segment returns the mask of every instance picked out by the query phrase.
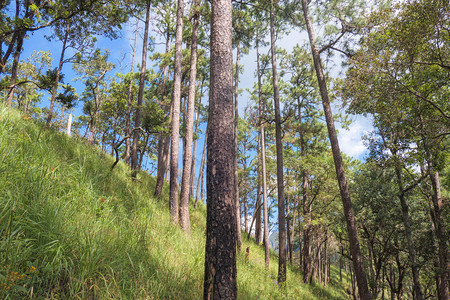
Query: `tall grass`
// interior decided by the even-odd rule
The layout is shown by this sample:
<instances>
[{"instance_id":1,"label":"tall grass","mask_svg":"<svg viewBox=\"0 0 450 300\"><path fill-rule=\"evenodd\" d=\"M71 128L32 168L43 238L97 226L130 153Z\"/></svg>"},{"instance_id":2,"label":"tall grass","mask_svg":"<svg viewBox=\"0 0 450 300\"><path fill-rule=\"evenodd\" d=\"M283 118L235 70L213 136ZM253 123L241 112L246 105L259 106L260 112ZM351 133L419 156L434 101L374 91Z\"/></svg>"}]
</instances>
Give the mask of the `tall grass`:
<instances>
[{"instance_id":1,"label":"tall grass","mask_svg":"<svg viewBox=\"0 0 450 300\"><path fill-rule=\"evenodd\" d=\"M16 112L0 105L0 299L49 298L54 299L202 299L204 256L205 208L202 204L197 210L191 210L191 237L171 224L168 212L167 189L161 201L153 199L154 178L144 173L140 174L137 182L131 182L129 168L120 162L111 173L112 158L95 148L87 146L76 138L70 138L59 132L44 130L43 125ZM289 269L286 289L278 289L276 282L277 265L276 257L272 257L270 270L264 269L264 254L261 247L251 242L244 241L243 249L250 247L249 255L238 254L238 297L243 299L341 299L345 297L342 288L336 287L325 289L319 286L303 285L296 270Z\"/></svg>"}]
</instances>

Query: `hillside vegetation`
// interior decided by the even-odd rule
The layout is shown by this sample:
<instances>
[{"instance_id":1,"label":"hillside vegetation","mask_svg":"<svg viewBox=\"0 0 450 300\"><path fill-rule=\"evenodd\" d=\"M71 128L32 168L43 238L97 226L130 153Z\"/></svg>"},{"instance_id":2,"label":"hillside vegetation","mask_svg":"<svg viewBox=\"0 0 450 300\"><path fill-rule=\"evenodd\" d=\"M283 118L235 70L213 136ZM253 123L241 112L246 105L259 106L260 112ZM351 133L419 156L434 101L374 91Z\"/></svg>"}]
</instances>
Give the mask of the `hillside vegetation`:
<instances>
[{"instance_id":1,"label":"hillside vegetation","mask_svg":"<svg viewBox=\"0 0 450 300\"><path fill-rule=\"evenodd\" d=\"M201 204L197 210L191 209L191 237L170 223L166 190L162 201L153 200L154 178L144 173L139 174L138 182L132 182L128 167L120 162L111 173L112 158L95 148L89 147L75 137L71 138L60 132L43 130L43 124L0 105L0 299L29 299L33 298L70 299L202 299L203 285L206 208ZM303 285L299 272L293 267L289 267L286 289L279 289L276 282L277 260L274 254L270 262L270 270L266 271L264 267L264 253L261 246L243 239L243 253L238 255L238 298L243 299L346 299L345 290L333 275L327 289L317 285ZM245 251L249 247L249 256Z\"/></svg>"}]
</instances>

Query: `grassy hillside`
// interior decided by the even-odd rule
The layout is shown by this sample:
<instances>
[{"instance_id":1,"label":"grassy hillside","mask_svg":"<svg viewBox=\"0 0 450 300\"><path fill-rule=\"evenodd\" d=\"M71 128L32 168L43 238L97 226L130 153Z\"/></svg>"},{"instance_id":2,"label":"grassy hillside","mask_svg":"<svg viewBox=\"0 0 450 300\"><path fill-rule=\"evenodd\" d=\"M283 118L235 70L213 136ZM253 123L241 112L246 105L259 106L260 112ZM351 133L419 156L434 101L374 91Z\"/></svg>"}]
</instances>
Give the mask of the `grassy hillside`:
<instances>
[{"instance_id":1,"label":"grassy hillside","mask_svg":"<svg viewBox=\"0 0 450 300\"><path fill-rule=\"evenodd\" d=\"M197 210L191 209L192 235L187 237L182 230L170 224L167 195L160 202L153 199L154 178L142 173L137 184L129 179L130 170L121 162L110 172L113 159L99 150L88 146L74 138L70 138L61 133L43 130L43 125L38 123L0 105L0 299L52 298L60 299L202 299L204 256L205 208L202 204ZM264 253L261 247L245 240L242 249L250 248L249 258L243 253L238 256L238 295L240 299L346 299L344 289L333 279L328 289L301 284L299 273L292 268L288 270L287 289L279 290L276 284L277 260L272 256L268 272L264 268Z\"/></svg>"}]
</instances>

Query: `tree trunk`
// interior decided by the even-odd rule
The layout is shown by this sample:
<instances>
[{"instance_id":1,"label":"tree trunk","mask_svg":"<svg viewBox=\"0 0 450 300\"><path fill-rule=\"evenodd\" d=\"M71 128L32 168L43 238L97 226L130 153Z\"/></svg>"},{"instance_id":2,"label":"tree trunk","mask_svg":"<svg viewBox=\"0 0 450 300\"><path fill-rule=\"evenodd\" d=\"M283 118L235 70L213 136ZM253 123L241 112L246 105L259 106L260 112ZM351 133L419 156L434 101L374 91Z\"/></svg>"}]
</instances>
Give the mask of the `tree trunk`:
<instances>
[{"instance_id":1,"label":"tree trunk","mask_svg":"<svg viewBox=\"0 0 450 300\"><path fill-rule=\"evenodd\" d=\"M73 118L72 114L69 114L67 126L67 135L70 136L71 136L71 132L72 120L72 116Z\"/></svg>"},{"instance_id":2,"label":"tree trunk","mask_svg":"<svg viewBox=\"0 0 450 300\"><path fill-rule=\"evenodd\" d=\"M281 121L280 112L279 95L278 78L276 56L274 18L274 0L271 1L270 22L271 48L273 84L274 94L275 125L276 137L277 173L278 203L278 216L279 238L279 258L278 279L278 283L282 285L286 280L286 236L285 213L284 185L283 174L283 155L281 131Z\"/></svg>"},{"instance_id":3,"label":"tree trunk","mask_svg":"<svg viewBox=\"0 0 450 300\"><path fill-rule=\"evenodd\" d=\"M135 113L135 128L140 127L141 125L141 110L143 99L145 80L146 63L147 53L148 35L150 19L150 5L151 1L147 0L146 7L146 17L145 21L143 43L142 54L142 58L139 82L137 105ZM136 178L138 167L138 151L139 131L135 130L133 133L133 140L131 152L131 161L132 177Z\"/></svg>"},{"instance_id":4,"label":"tree trunk","mask_svg":"<svg viewBox=\"0 0 450 300\"><path fill-rule=\"evenodd\" d=\"M144 141L142 150L139 151L140 154L139 157L137 168L137 170L140 170L142 165L143 158L147 149L149 139L149 135L146 135Z\"/></svg>"},{"instance_id":5,"label":"tree trunk","mask_svg":"<svg viewBox=\"0 0 450 300\"><path fill-rule=\"evenodd\" d=\"M195 173L197 157L197 143L198 139L193 140L193 152L191 165L190 184L189 182L190 190L190 197L193 198L194 196L195 177ZM194 133L197 134L199 125L200 111L200 103L199 103L196 115L195 122L195 126ZM200 95L202 94L201 92Z\"/></svg>"},{"instance_id":6,"label":"tree trunk","mask_svg":"<svg viewBox=\"0 0 450 300\"><path fill-rule=\"evenodd\" d=\"M432 235L431 236L431 240L433 247L433 261L434 267L436 271L435 276L436 288L438 295L437 294L439 300L444 298L441 295L441 277L439 273L440 266L439 255L439 250L438 252L439 247L437 242L435 224L436 223L435 218L434 212L431 204L429 200L428 204L429 206L429 223Z\"/></svg>"},{"instance_id":7,"label":"tree trunk","mask_svg":"<svg viewBox=\"0 0 450 300\"><path fill-rule=\"evenodd\" d=\"M302 5L309 38L317 77L328 130L336 171L340 192L343 204L350 244L352 259L360 298L365 300L371 298L368 287L367 278L364 270L355 221L354 213L350 196L345 175L344 168L340 151L329 100L325 77L322 68L320 58L320 54L316 44L314 32L308 10L308 0L302 0Z\"/></svg>"},{"instance_id":8,"label":"tree trunk","mask_svg":"<svg viewBox=\"0 0 450 300\"><path fill-rule=\"evenodd\" d=\"M432 206L434 218L436 239L437 239L439 247L438 255L440 268L437 271L439 278L439 299L449 299L449 280L448 253L447 240L445 232L445 223L442 217L442 210L443 204L440 185L440 180L438 171L434 168L434 161L430 152L430 151L427 139L423 134L423 142L427 159L427 169L432 185Z\"/></svg>"},{"instance_id":9,"label":"tree trunk","mask_svg":"<svg viewBox=\"0 0 450 300\"><path fill-rule=\"evenodd\" d=\"M237 295L236 274L236 222L234 160L236 154L233 135L233 94L232 87L233 73L232 50L232 4L230 0L219 0L211 2L212 9L210 70L211 74L208 132L207 179L207 218L205 260L204 299L235 299Z\"/></svg>"},{"instance_id":10,"label":"tree trunk","mask_svg":"<svg viewBox=\"0 0 450 300\"><path fill-rule=\"evenodd\" d=\"M95 144L95 138L97 129L96 126L96 115L93 115L91 120L90 123L89 128L89 132L87 140L89 145L91 145L91 146Z\"/></svg>"},{"instance_id":11,"label":"tree trunk","mask_svg":"<svg viewBox=\"0 0 450 300\"><path fill-rule=\"evenodd\" d=\"M405 196L405 192L402 179L401 168L400 162L396 151L391 149L391 151L395 161L395 169L397 180L398 192L399 192L398 196L400 201L402 212L402 218L405 229L405 232L408 244L409 259L411 264L411 268L413 276L413 283L414 299L422 300L423 296L421 287L415 248L413 239L412 234L412 230L410 225L409 214L409 208Z\"/></svg>"},{"instance_id":12,"label":"tree trunk","mask_svg":"<svg viewBox=\"0 0 450 300\"><path fill-rule=\"evenodd\" d=\"M293 252L294 236L296 223L295 222L296 216L296 212L297 200L294 200L292 212L290 238L290 246L289 260L292 265L293 265Z\"/></svg>"},{"instance_id":13,"label":"tree trunk","mask_svg":"<svg viewBox=\"0 0 450 300\"><path fill-rule=\"evenodd\" d=\"M26 32L27 31L21 31L18 35L17 43L16 48L14 52L14 56L13 61L11 72L11 80L10 89L7 96L7 100L6 102L8 107L12 107L12 100L14 95L14 91L16 87L17 80L20 55L22 50L23 42Z\"/></svg>"},{"instance_id":14,"label":"tree trunk","mask_svg":"<svg viewBox=\"0 0 450 300\"><path fill-rule=\"evenodd\" d=\"M170 168L169 167L170 159L169 161L170 143L170 136L167 134L161 134L158 143L158 165L157 178L154 195L159 199L161 195L164 182L168 180L164 178L170 173L166 171ZM169 105L169 119L172 120L172 115L173 109L172 105Z\"/></svg>"},{"instance_id":15,"label":"tree trunk","mask_svg":"<svg viewBox=\"0 0 450 300\"><path fill-rule=\"evenodd\" d=\"M262 156L258 155L257 174L256 200L255 205L254 216L255 222L256 220L255 229L255 239L258 244L261 242L261 210L256 208L260 206L261 202L261 157ZM258 150L261 149L261 133L259 130L258 137ZM260 151L259 154L261 153Z\"/></svg>"},{"instance_id":16,"label":"tree trunk","mask_svg":"<svg viewBox=\"0 0 450 300\"><path fill-rule=\"evenodd\" d=\"M203 148L202 158L200 163L200 167L198 179L196 195L195 204L195 206L193 207L197 208L197 203L199 198L200 190L202 190L203 182L203 178L205 161L207 142L207 135L205 135L204 147Z\"/></svg>"},{"instance_id":17,"label":"tree trunk","mask_svg":"<svg viewBox=\"0 0 450 300\"><path fill-rule=\"evenodd\" d=\"M247 232L248 230L248 204L247 193L245 194L244 203L244 232Z\"/></svg>"},{"instance_id":18,"label":"tree trunk","mask_svg":"<svg viewBox=\"0 0 450 300\"><path fill-rule=\"evenodd\" d=\"M302 170L302 206L304 222L303 239L303 247L302 251L303 261L302 270L303 268L303 282L308 283L311 271L310 238L311 240L311 217L312 219L311 210L311 205L308 192L309 188L309 175L307 170ZM298 117L301 153L300 154L302 158L306 157L307 153L304 128L302 124L302 104L299 97L297 100L298 110Z\"/></svg>"},{"instance_id":19,"label":"tree trunk","mask_svg":"<svg viewBox=\"0 0 450 300\"><path fill-rule=\"evenodd\" d=\"M197 63L197 45L198 37L199 17L199 13L197 12L199 4L199 0L195 0L194 7L191 51L189 85L189 91L187 107L186 121L185 146L183 149L184 154L183 161L182 183L181 188L180 213L180 221L182 229L188 234L190 233L189 205L191 166L192 157L193 131L195 107Z\"/></svg>"},{"instance_id":20,"label":"tree trunk","mask_svg":"<svg viewBox=\"0 0 450 300\"><path fill-rule=\"evenodd\" d=\"M235 192L236 222L236 229L237 237L236 243L237 251L240 252L242 243L241 239L240 212L240 202L239 189L238 170L237 161L238 149L237 151L238 143L238 123L239 119L238 106L238 90L239 74L239 70L240 64L239 66L240 53L239 40L236 49L236 68L235 77L234 94L235 98L234 105L234 136L235 152L236 154L234 160L235 164L234 168L235 184Z\"/></svg>"},{"instance_id":21,"label":"tree trunk","mask_svg":"<svg viewBox=\"0 0 450 300\"><path fill-rule=\"evenodd\" d=\"M70 25L67 21L66 25L65 36L64 34L63 44L62 48L59 62L55 80L52 90L51 100L46 122L46 128L49 128L52 118L55 100L56 100L57 92L59 84L60 79L60 75L64 62L64 58L66 47L68 37L69 35Z\"/></svg>"},{"instance_id":22,"label":"tree trunk","mask_svg":"<svg viewBox=\"0 0 450 300\"><path fill-rule=\"evenodd\" d=\"M328 252L327 254L328 239L327 230L325 230L325 240L324 245L322 258L323 264L323 282L325 289L327 286L329 276L328 269Z\"/></svg>"},{"instance_id":23,"label":"tree trunk","mask_svg":"<svg viewBox=\"0 0 450 300\"><path fill-rule=\"evenodd\" d=\"M302 171L302 190L303 212L304 221L303 238L303 248L302 252L303 260L303 282L308 283L310 278L311 270L311 257L310 250L311 246L310 243L311 221L311 207L309 202L308 191L309 187L308 178L306 171ZM301 152L305 151L304 150L304 144L303 146ZM303 140L303 134L300 139Z\"/></svg>"},{"instance_id":24,"label":"tree trunk","mask_svg":"<svg viewBox=\"0 0 450 300\"><path fill-rule=\"evenodd\" d=\"M158 200L161 196L162 190L164 182L164 178L167 172L169 161L170 141L170 137L166 134L160 132L158 140L158 169L154 195ZM164 105L164 109L169 111L169 119L172 120L172 104L166 105L164 97L166 96L166 83L168 76L168 71L169 67L167 65L164 69L163 82L161 92L162 98ZM170 32L167 28L166 41L166 54L169 53L171 41L170 38Z\"/></svg>"},{"instance_id":25,"label":"tree trunk","mask_svg":"<svg viewBox=\"0 0 450 300\"><path fill-rule=\"evenodd\" d=\"M264 112L264 106L262 96L261 70L260 67L259 40L259 34L256 40L257 62L258 91L258 104L259 116L260 138L260 147L261 171L263 202L263 207L264 229L263 240L265 252L265 266L268 270L270 259L270 254L268 236L268 214L267 191L266 164L265 145L265 136L264 125L262 121Z\"/></svg>"},{"instance_id":26,"label":"tree trunk","mask_svg":"<svg viewBox=\"0 0 450 300\"><path fill-rule=\"evenodd\" d=\"M131 77L130 82L128 89L127 102L127 111L125 119L126 124L125 127L125 136L129 136L130 134L132 103L132 94L133 80ZM137 37L139 26L139 21L136 21L136 27L133 50L131 68L131 73L133 73L134 69L135 60L137 45ZM124 160L126 164L130 164L130 154L131 148L130 143L130 139L129 137L125 139L125 142L126 148Z\"/></svg>"},{"instance_id":27,"label":"tree trunk","mask_svg":"<svg viewBox=\"0 0 450 300\"><path fill-rule=\"evenodd\" d=\"M291 216L290 209L289 198L290 197L286 196L286 217L287 215L286 222L286 233L287 239L288 253L289 261L292 265L292 250L291 231L291 223L290 225Z\"/></svg>"},{"instance_id":28,"label":"tree trunk","mask_svg":"<svg viewBox=\"0 0 450 300\"><path fill-rule=\"evenodd\" d=\"M169 197L170 213L171 217L174 224L178 224L179 213L178 194L178 177L179 143L180 108L181 88L181 84L182 42L183 22L184 0L178 0L177 13L177 18L175 42L174 78L172 100L171 140L171 148L170 171L170 199Z\"/></svg>"}]
</instances>

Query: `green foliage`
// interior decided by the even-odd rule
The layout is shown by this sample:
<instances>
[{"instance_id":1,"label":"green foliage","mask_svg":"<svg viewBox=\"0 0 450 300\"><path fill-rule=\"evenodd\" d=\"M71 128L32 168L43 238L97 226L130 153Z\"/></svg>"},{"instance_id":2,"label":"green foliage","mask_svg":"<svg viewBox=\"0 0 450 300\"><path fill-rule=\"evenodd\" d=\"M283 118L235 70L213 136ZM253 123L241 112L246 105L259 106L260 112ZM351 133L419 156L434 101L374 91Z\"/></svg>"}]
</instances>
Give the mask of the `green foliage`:
<instances>
[{"instance_id":1,"label":"green foliage","mask_svg":"<svg viewBox=\"0 0 450 300\"><path fill-rule=\"evenodd\" d=\"M43 130L43 124L27 119L13 110L0 106L0 181L3 191L0 196L0 297L10 299L33 297L40 298L50 298L141 299L145 298L168 299L201 299L203 283L205 206L201 205L197 210L191 210L192 231L190 238L180 229L173 226L167 213L167 203L155 201L152 197L154 179L143 172L139 174L139 184L129 178L129 168L120 162L113 172L108 171L113 159L97 149L88 147L83 143L51 130ZM277 264L273 253L270 270L264 271L264 251L252 242L243 241L243 249L250 247L249 256L242 254L238 256L238 297L244 299L345 299L344 289L332 280L333 288L325 289L320 286L303 285L296 270L289 268L287 289L279 289L276 283Z\"/></svg>"},{"instance_id":2,"label":"green foliage","mask_svg":"<svg viewBox=\"0 0 450 300\"><path fill-rule=\"evenodd\" d=\"M78 98L78 96L75 91L75 88L68 84L67 85L63 85L64 91L56 96L56 100L63 106L68 109L69 109L75 106L75 102Z\"/></svg>"},{"instance_id":3,"label":"green foliage","mask_svg":"<svg viewBox=\"0 0 450 300\"><path fill-rule=\"evenodd\" d=\"M45 74L39 76L38 81L39 79L39 85L41 88L50 92L52 89L56 80L57 72L57 68L53 68L55 69L48 69ZM64 78L63 74L60 74L59 82L63 83L64 82Z\"/></svg>"}]
</instances>

